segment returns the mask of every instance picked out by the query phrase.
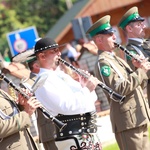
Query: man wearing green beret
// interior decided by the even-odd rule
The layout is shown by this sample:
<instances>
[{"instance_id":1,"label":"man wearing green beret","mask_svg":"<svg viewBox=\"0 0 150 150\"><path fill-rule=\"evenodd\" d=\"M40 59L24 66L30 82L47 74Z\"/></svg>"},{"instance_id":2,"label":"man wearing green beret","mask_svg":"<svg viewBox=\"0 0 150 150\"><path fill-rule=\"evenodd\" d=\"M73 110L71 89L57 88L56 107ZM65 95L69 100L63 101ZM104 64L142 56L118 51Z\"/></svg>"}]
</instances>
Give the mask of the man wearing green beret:
<instances>
[{"instance_id":1,"label":"man wearing green beret","mask_svg":"<svg viewBox=\"0 0 150 150\"><path fill-rule=\"evenodd\" d=\"M101 18L90 27L87 32L92 38L98 48L98 54L99 56L95 66L95 74L98 79L104 83L109 87L119 94L126 97L124 98L121 104L121 99L117 98L114 99L113 95L108 95L108 93L104 93L107 95L110 105L110 117L112 125L113 132L115 133L116 140L119 146L120 150L147 150L150 148L148 136L148 125L150 117L150 111L148 103L144 96L143 90L141 86L142 82L150 77L150 63L146 61L142 61L140 55L136 57L141 60L141 63L133 59L132 62L134 66L138 68L135 72L130 67L126 62L126 61L120 58L114 53L115 48L116 37L112 28L110 24L110 17L111 16L107 15Z\"/></svg>"},{"instance_id":2,"label":"man wearing green beret","mask_svg":"<svg viewBox=\"0 0 150 150\"><path fill-rule=\"evenodd\" d=\"M136 7L132 7L124 14L120 21L118 26L121 28L127 37L128 39L126 47L130 52L130 53L135 54L141 55L144 58L142 59L148 58L149 61L150 59L150 41L145 39L144 40L145 34L145 30L146 26L144 23L144 18L141 17L138 12L138 8ZM149 101L149 107L150 105L150 80L147 81L149 82L146 82L142 85L145 86L144 91L146 97ZM126 55L126 59L131 68L134 70L137 68L133 66L131 59L131 57L127 56Z\"/></svg>"}]
</instances>

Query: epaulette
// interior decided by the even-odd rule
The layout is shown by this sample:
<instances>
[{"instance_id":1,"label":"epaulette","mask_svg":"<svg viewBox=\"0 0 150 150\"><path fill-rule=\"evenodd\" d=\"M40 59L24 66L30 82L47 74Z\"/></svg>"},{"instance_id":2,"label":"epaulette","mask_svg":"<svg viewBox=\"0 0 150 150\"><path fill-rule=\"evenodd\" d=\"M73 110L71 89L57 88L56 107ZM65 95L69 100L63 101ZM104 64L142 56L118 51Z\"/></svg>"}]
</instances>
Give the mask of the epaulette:
<instances>
[{"instance_id":1,"label":"epaulette","mask_svg":"<svg viewBox=\"0 0 150 150\"><path fill-rule=\"evenodd\" d=\"M105 57L103 56L99 56L98 60L105 60Z\"/></svg>"},{"instance_id":2,"label":"epaulette","mask_svg":"<svg viewBox=\"0 0 150 150\"><path fill-rule=\"evenodd\" d=\"M129 44L129 45L126 46L127 50L132 51L136 50L132 47L133 46Z\"/></svg>"}]
</instances>

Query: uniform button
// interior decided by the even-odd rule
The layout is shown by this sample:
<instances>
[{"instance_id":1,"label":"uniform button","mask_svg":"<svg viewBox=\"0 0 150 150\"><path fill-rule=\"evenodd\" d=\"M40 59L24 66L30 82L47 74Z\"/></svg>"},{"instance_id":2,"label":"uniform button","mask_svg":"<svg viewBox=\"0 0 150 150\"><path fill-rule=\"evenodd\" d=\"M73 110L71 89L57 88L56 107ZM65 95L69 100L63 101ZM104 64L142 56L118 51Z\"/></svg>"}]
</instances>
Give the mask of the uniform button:
<instances>
[{"instance_id":1,"label":"uniform button","mask_svg":"<svg viewBox=\"0 0 150 150\"><path fill-rule=\"evenodd\" d=\"M60 133L60 136L63 136L63 133Z\"/></svg>"},{"instance_id":2,"label":"uniform button","mask_svg":"<svg viewBox=\"0 0 150 150\"><path fill-rule=\"evenodd\" d=\"M84 126L84 122L81 122L81 126Z\"/></svg>"},{"instance_id":3,"label":"uniform button","mask_svg":"<svg viewBox=\"0 0 150 150\"><path fill-rule=\"evenodd\" d=\"M83 117L81 117L81 120L83 120Z\"/></svg>"}]
</instances>

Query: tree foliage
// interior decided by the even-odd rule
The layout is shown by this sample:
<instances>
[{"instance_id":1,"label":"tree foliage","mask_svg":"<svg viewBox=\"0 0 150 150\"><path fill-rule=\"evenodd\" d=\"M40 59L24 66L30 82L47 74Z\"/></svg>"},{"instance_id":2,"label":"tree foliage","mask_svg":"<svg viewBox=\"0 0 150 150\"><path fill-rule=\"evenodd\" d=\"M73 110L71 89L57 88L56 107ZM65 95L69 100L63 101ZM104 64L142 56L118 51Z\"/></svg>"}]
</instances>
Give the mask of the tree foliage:
<instances>
[{"instance_id":1,"label":"tree foliage","mask_svg":"<svg viewBox=\"0 0 150 150\"><path fill-rule=\"evenodd\" d=\"M45 35L48 31L56 22L67 10L67 8L65 0L5 0L1 0L0 3L0 51L3 55L5 49L8 49L8 43L6 38L6 34L13 31L31 26L35 26L37 29L38 33L40 37L44 37ZM73 3L77 1L78 0L72 0Z\"/></svg>"}]
</instances>

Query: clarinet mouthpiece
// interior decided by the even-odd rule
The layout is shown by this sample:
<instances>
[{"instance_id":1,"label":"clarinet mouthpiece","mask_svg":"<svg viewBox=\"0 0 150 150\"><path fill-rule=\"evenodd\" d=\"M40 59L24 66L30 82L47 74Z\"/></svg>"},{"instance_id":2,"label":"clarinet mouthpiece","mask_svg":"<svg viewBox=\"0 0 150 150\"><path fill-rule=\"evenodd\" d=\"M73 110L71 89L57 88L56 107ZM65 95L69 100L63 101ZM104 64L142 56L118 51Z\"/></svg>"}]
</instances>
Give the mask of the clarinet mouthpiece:
<instances>
[{"instance_id":1,"label":"clarinet mouthpiece","mask_svg":"<svg viewBox=\"0 0 150 150\"><path fill-rule=\"evenodd\" d=\"M114 41L114 46L117 47L119 47L119 44L115 42Z\"/></svg>"}]
</instances>

